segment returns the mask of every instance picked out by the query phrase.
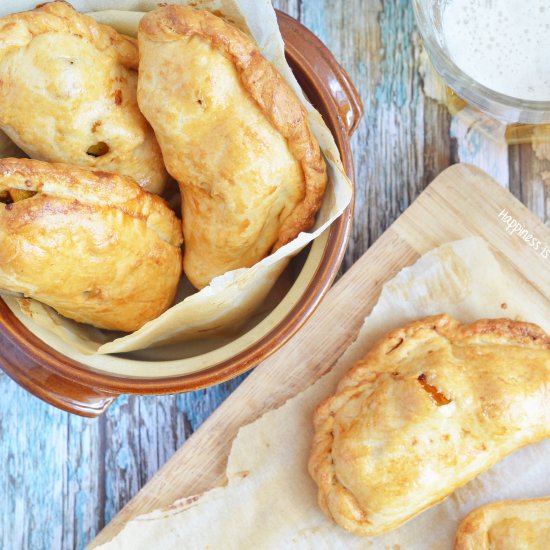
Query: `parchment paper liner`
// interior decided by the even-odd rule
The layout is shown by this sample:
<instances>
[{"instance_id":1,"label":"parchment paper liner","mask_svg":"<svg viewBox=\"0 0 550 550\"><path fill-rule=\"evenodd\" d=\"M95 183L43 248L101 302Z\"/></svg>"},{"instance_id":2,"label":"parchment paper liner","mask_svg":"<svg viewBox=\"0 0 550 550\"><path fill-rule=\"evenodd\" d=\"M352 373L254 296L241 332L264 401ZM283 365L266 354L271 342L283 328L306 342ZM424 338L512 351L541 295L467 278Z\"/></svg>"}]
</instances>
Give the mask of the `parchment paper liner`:
<instances>
[{"instance_id":1,"label":"parchment paper liner","mask_svg":"<svg viewBox=\"0 0 550 550\"><path fill-rule=\"evenodd\" d=\"M184 356L214 350L235 338L246 335L251 323L235 334L235 327L239 327L265 302L275 301L270 291L292 257L324 232L349 204L352 196L352 185L344 172L337 147L331 134L319 114L305 98L284 57L284 45L277 24L275 12L268 0L215 0L191 1L181 0L170 3L189 4L213 11L229 20L254 37L264 56L273 63L307 108L311 126L327 162L329 181L323 204L315 225L311 232L301 234L293 241L251 268L232 271L217 278L206 288L196 294L184 280L178 292L179 302L158 318L148 323L138 331L126 336L116 335L75 323L60 316L50 308L32 300L18 300L11 296L1 295L9 307L27 327L53 347L79 361L102 370L114 370L87 357L92 354L112 354L144 349L160 345L199 339L203 341L187 345ZM101 22L111 24L121 32L134 35L143 12L153 9L160 3L149 0L118 0L114 2L103 0L72 0L72 5L80 11L89 13ZM0 7L0 16L33 8L37 2L26 0L5 0ZM154 357L172 359L182 354L173 346ZM0 151L5 150L14 155L6 136L0 142ZM129 369L118 363L118 373L127 374ZM234 333L231 337L226 334L229 329ZM148 356L135 356L139 360ZM138 374L132 366L132 374ZM114 4L118 10L111 10Z\"/></svg>"},{"instance_id":2,"label":"parchment paper liner","mask_svg":"<svg viewBox=\"0 0 550 550\"><path fill-rule=\"evenodd\" d=\"M307 472L307 462L313 434L312 417L315 406L333 392L340 378L386 332L411 320L445 312L466 323L483 317L494 318L505 316L535 322L550 332L550 320L541 316L529 303L515 303L513 288L505 279L498 263L483 239L473 237L442 246L428 253L385 284L378 302L364 324L355 342L342 356L330 372L305 391L240 430L233 444L227 467L228 486L177 501L168 511L156 511L132 520L114 540L99 547L103 550L154 548L160 549L186 547L197 549L207 548L280 550L285 548L302 549L364 549L451 550L458 522L473 508L490 501L506 498L536 497L550 494L550 439L517 451L457 491L444 501L387 535L368 539L351 535L325 518L316 503L317 489Z\"/></svg>"}]
</instances>

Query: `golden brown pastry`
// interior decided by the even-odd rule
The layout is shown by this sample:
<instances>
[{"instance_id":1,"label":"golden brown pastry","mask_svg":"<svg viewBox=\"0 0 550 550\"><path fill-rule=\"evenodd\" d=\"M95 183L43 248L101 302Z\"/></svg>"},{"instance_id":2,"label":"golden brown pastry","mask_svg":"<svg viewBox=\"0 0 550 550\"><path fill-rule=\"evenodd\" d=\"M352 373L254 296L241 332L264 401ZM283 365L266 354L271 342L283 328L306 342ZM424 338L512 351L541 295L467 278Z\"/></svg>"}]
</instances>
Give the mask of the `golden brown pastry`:
<instances>
[{"instance_id":1,"label":"golden brown pastry","mask_svg":"<svg viewBox=\"0 0 550 550\"><path fill-rule=\"evenodd\" d=\"M325 163L308 123L307 112L286 83L248 36L209 12L173 5L152 11L141 20L138 34L140 54L138 93L139 106L155 130L169 173L179 182L183 197L183 218L185 242L184 270L192 283L199 288L206 286L213 278L233 269L251 266L310 227L320 206L327 180Z\"/></svg>"},{"instance_id":2,"label":"golden brown pastry","mask_svg":"<svg viewBox=\"0 0 550 550\"><path fill-rule=\"evenodd\" d=\"M488 504L472 511L461 523L456 535L455 550L547 550L550 546L550 497L545 498L503 501Z\"/></svg>"},{"instance_id":3,"label":"golden brown pastry","mask_svg":"<svg viewBox=\"0 0 550 550\"><path fill-rule=\"evenodd\" d=\"M0 128L24 151L33 158L116 172L133 178L151 192L161 193L167 178L160 150L153 132L138 108L136 97L138 57L136 40L119 34L113 29L77 12L66 2L52 2L27 12L13 14L0 19Z\"/></svg>"},{"instance_id":4,"label":"golden brown pastry","mask_svg":"<svg viewBox=\"0 0 550 550\"><path fill-rule=\"evenodd\" d=\"M35 159L0 159L0 199L6 203L0 205L0 289L20 293L49 305L66 317L101 328L124 331L134 331L150 320L155 318L171 305L181 273L181 231L180 222L162 199L145 191L129 178L101 171L95 172L62 164L49 164Z\"/></svg>"},{"instance_id":5,"label":"golden brown pastry","mask_svg":"<svg viewBox=\"0 0 550 550\"><path fill-rule=\"evenodd\" d=\"M387 335L342 379L334 396L321 403L315 414L315 433L309 468L319 487L319 504L326 514L343 527L359 535L373 536L390 531L446 497L505 456L523 446L550 436L550 336L535 325L507 320L482 320L470 325L462 325L445 314L414 322Z\"/></svg>"}]
</instances>

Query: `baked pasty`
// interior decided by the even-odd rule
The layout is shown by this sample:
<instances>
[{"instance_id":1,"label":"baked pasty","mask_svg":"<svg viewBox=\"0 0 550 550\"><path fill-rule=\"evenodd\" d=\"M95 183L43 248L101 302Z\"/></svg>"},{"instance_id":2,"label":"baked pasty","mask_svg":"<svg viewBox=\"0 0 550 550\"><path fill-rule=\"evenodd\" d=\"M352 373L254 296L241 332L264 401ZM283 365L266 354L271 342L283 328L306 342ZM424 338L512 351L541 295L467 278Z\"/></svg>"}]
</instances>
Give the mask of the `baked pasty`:
<instances>
[{"instance_id":1,"label":"baked pasty","mask_svg":"<svg viewBox=\"0 0 550 550\"><path fill-rule=\"evenodd\" d=\"M472 511L461 523L456 535L455 550L547 550L550 545L550 497L544 498L509 501L502 501L488 504Z\"/></svg>"},{"instance_id":2,"label":"baked pasty","mask_svg":"<svg viewBox=\"0 0 550 550\"><path fill-rule=\"evenodd\" d=\"M0 128L26 153L33 158L116 172L131 177L148 190L157 193L161 192L168 177L154 133L138 108L136 97L138 57L137 43L134 39L118 34L113 28L96 23L92 18L80 14L65 2L53 2L41 6L32 11L13 14L0 19Z\"/></svg>"},{"instance_id":3,"label":"baked pasty","mask_svg":"<svg viewBox=\"0 0 550 550\"><path fill-rule=\"evenodd\" d=\"M373 536L390 531L441 500L516 449L550 436L550 336L535 325L507 320L483 320L465 326L444 314L414 322L387 335L342 379L334 396L321 403L314 416L315 433L309 468L319 487L319 504L326 514L343 527L359 535Z\"/></svg>"},{"instance_id":4,"label":"baked pasty","mask_svg":"<svg viewBox=\"0 0 550 550\"><path fill-rule=\"evenodd\" d=\"M49 305L66 317L101 328L128 332L136 330L148 321L155 318L171 305L181 273L181 228L179 220L162 199L145 191L129 178L101 171L95 172L62 164L49 164L35 159L0 159L0 199L6 203L0 205L0 289L20 293Z\"/></svg>"},{"instance_id":5,"label":"baked pasty","mask_svg":"<svg viewBox=\"0 0 550 550\"><path fill-rule=\"evenodd\" d=\"M183 198L183 219L185 242L184 270L194 287L203 288L214 278L230 270L251 266L313 225L315 215L320 207L327 179L325 164L318 145L310 129L306 110L274 67L264 58L249 36L208 12L172 4L149 13L141 20L138 35L140 55L138 98L140 108L154 129L169 173L179 182Z\"/></svg>"}]
</instances>

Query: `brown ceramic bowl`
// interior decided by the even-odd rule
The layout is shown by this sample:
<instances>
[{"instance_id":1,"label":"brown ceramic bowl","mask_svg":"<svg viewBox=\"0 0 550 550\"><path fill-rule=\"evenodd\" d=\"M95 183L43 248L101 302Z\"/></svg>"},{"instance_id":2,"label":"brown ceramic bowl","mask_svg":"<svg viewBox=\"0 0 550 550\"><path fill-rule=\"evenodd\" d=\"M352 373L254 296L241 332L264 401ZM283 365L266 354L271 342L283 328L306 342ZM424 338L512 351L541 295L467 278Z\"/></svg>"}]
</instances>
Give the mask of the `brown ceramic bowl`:
<instances>
[{"instance_id":1,"label":"brown ceramic bowl","mask_svg":"<svg viewBox=\"0 0 550 550\"><path fill-rule=\"evenodd\" d=\"M124 358L95 357L95 363L83 364L57 351L23 325L4 302L0 299L0 367L19 384L38 397L62 409L85 416L99 416L121 393L142 394L166 394L198 389L230 379L255 366L283 345L302 325L314 310L333 282L343 258L350 232L353 205L303 253L299 273L287 294L262 323L237 341L202 356L178 358L164 364L152 359L147 373L132 366L132 355ZM287 58L306 95L323 116L334 137L340 152L345 170L353 182L353 161L349 141L362 116L362 106L357 93L345 72L338 64L328 49L309 31L298 22L285 14L278 13L279 24L285 41Z\"/></svg>"}]
</instances>

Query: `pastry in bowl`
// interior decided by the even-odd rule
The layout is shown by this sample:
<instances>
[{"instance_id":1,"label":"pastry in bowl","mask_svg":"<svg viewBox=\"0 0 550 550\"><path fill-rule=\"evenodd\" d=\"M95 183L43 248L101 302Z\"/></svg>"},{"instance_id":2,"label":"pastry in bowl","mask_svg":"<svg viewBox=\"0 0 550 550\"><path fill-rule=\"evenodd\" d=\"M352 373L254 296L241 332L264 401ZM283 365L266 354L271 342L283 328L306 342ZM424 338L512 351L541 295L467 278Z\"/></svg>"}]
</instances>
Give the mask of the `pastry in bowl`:
<instances>
[{"instance_id":1,"label":"pastry in bowl","mask_svg":"<svg viewBox=\"0 0 550 550\"><path fill-rule=\"evenodd\" d=\"M161 192L168 177L157 141L151 128L139 110L136 99L138 56L136 40L117 33L113 28L96 23L92 18L80 14L65 2L52 2L28 12L17 13L0 18L0 128L31 158L117 172L131 177L151 192Z\"/></svg>"},{"instance_id":2,"label":"pastry in bowl","mask_svg":"<svg viewBox=\"0 0 550 550\"><path fill-rule=\"evenodd\" d=\"M47 304L66 317L104 329L133 332L171 306L181 274L181 228L179 220L162 199L145 191L129 178L101 171L95 172L62 164L51 164L36 160L7 158L0 160L0 205L0 290L15 292Z\"/></svg>"},{"instance_id":3,"label":"pastry in bowl","mask_svg":"<svg viewBox=\"0 0 550 550\"><path fill-rule=\"evenodd\" d=\"M476 509L469 514L461 523L456 535L454 550L546 550L550 545L550 497L544 498L494 502Z\"/></svg>"},{"instance_id":4,"label":"pastry in bowl","mask_svg":"<svg viewBox=\"0 0 550 550\"><path fill-rule=\"evenodd\" d=\"M315 414L315 436L308 469L319 487L318 500L323 511L341 526L358 535L375 536L392 530L441 500L516 449L550 436L550 336L537 326L505 319L483 320L465 326L444 314L414 322L387 335L342 378L335 394L320 405Z\"/></svg>"},{"instance_id":5,"label":"pastry in bowl","mask_svg":"<svg viewBox=\"0 0 550 550\"><path fill-rule=\"evenodd\" d=\"M309 125L307 111L275 68L264 58L251 38L213 14L188 7L171 5L150 12L141 20L138 35L140 55L138 97L140 108L154 129L169 173L179 182L183 199L182 211L185 242L184 270L193 285L201 289L215 277L233 269L251 266L311 227L321 204L327 180L325 163Z\"/></svg>"}]
</instances>

